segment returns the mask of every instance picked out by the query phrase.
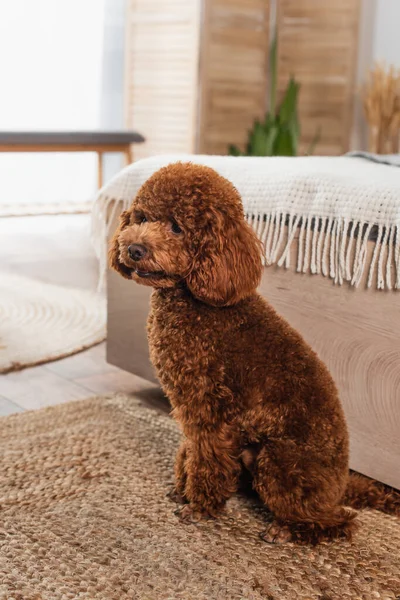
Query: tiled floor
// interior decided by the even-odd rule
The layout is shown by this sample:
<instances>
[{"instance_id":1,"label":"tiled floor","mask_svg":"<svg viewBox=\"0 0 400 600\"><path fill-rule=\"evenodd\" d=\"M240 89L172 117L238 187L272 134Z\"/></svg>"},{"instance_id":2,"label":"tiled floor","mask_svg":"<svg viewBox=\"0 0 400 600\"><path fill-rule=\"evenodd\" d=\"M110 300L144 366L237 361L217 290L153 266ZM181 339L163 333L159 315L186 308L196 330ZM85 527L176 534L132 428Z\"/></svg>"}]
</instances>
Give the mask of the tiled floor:
<instances>
[{"instance_id":1,"label":"tiled floor","mask_svg":"<svg viewBox=\"0 0 400 600\"><path fill-rule=\"evenodd\" d=\"M97 282L97 263L89 240L90 230L90 220L88 215L60 215L53 216L14 218L0 218L0 278L2 270L14 271L24 275L64 285L94 289ZM5 375L0 375L0 415L6 415L28 409L33 409L93 396L117 392L135 393L145 402L164 411L168 411L168 405L159 389L153 384L108 364L105 358L105 342L88 350L64 359Z\"/></svg>"}]
</instances>

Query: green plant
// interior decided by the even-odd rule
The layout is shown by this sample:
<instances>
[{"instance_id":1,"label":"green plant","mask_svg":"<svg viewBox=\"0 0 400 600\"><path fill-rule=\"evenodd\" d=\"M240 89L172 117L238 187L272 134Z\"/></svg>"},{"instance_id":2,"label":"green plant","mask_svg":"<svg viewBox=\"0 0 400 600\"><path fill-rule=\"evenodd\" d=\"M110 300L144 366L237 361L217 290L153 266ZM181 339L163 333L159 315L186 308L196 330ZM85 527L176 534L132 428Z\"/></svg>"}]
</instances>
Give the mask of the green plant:
<instances>
[{"instance_id":1,"label":"green plant","mask_svg":"<svg viewBox=\"0 0 400 600\"><path fill-rule=\"evenodd\" d=\"M263 121L256 119L249 134L245 152L241 152L237 146L231 144L228 149L228 154L234 156L297 156L300 133L300 129L298 117L298 97L300 85L295 79L291 77L279 108L276 108L277 84L277 35L275 34L270 51L270 69L269 73L270 93L269 109ZM319 138L318 131L307 153L311 154Z\"/></svg>"}]
</instances>

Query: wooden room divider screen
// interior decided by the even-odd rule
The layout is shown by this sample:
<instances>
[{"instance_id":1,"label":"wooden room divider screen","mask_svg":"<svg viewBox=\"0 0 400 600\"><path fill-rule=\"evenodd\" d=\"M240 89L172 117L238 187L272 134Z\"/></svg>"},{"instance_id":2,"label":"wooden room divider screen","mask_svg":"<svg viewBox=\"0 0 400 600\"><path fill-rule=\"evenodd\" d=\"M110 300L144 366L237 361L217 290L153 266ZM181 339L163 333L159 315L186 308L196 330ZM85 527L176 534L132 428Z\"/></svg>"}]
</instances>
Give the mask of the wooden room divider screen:
<instances>
[{"instance_id":1,"label":"wooden room divider screen","mask_svg":"<svg viewBox=\"0 0 400 600\"><path fill-rule=\"evenodd\" d=\"M146 142L135 149L135 159L156 154L182 152L195 153L226 154L229 143L244 147L249 129L255 118L263 116L267 108L268 84L268 58L270 39L272 0L129 0L126 31L125 105L126 125L139 131L145 136ZM292 73L301 84L299 113L302 130L301 152L304 152L316 131L320 129L320 139L317 149L318 154L339 154L348 150L354 89L354 78L358 40L359 0L338 0L331 4L319 0L277 0L277 23L279 40L278 77L279 92L283 91Z\"/></svg>"},{"instance_id":2,"label":"wooden room divider screen","mask_svg":"<svg viewBox=\"0 0 400 600\"><path fill-rule=\"evenodd\" d=\"M278 55L279 90L282 93L292 73L301 84L299 107L299 114L302 133L300 151L305 153L318 130L320 131L320 139L316 148L317 154L334 155L345 153L349 148L352 120L358 42L358 29L360 6L359 0L336 0L332 2L313 0L277 0L277 19L279 40Z\"/></svg>"}]
</instances>

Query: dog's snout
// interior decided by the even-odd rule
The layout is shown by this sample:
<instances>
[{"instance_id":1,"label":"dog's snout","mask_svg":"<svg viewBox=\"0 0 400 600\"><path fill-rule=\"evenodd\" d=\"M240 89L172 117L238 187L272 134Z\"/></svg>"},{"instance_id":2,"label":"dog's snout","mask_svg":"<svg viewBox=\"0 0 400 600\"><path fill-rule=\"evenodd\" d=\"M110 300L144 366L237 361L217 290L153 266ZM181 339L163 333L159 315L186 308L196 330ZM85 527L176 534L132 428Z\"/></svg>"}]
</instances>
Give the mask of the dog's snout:
<instances>
[{"instance_id":1,"label":"dog's snout","mask_svg":"<svg viewBox=\"0 0 400 600\"><path fill-rule=\"evenodd\" d=\"M135 261L139 261L140 260L147 254L147 250L146 247L140 244L131 244L128 248L128 253L131 259Z\"/></svg>"}]
</instances>

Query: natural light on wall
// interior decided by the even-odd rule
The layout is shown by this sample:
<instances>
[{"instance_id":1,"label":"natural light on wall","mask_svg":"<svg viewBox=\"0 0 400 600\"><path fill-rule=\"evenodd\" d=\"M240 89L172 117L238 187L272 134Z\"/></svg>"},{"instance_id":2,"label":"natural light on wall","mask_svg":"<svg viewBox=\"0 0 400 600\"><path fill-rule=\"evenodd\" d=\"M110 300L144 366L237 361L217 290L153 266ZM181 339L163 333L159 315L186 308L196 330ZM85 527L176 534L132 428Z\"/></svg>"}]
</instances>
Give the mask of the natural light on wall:
<instances>
[{"instance_id":1,"label":"natural light on wall","mask_svg":"<svg viewBox=\"0 0 400 600\"><path fill-rule=\"evenodd\" d=\"M0 130L85 130L99 127L102 54L104 22L104 0L0 0ZM92 196L96 188L96 156L91 154L0 154L0 204L69 202L84 201Z\"/></svg>"}]
</instances>

